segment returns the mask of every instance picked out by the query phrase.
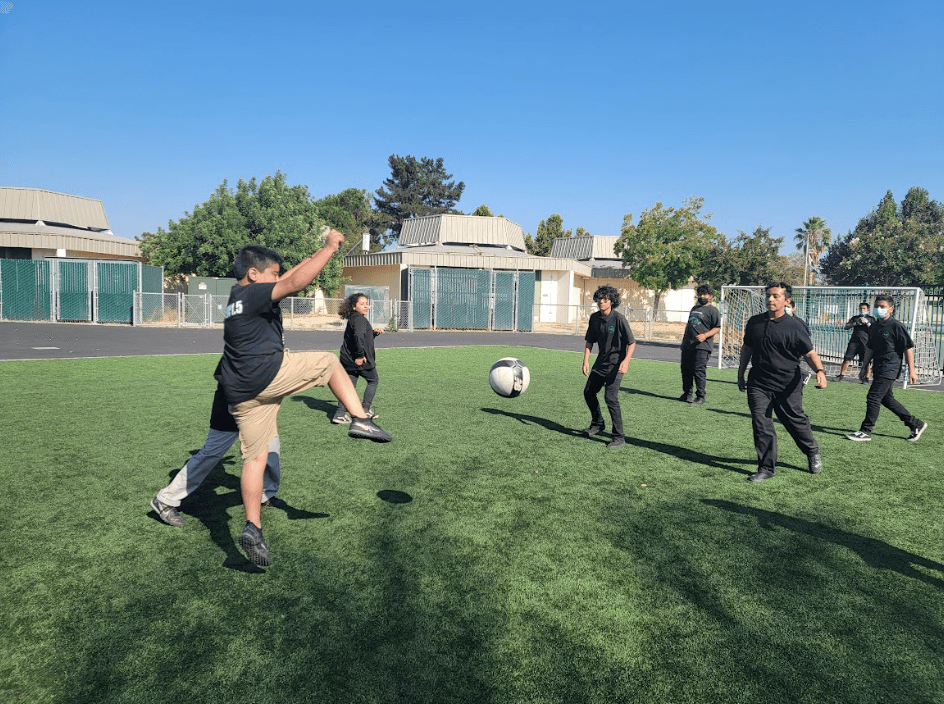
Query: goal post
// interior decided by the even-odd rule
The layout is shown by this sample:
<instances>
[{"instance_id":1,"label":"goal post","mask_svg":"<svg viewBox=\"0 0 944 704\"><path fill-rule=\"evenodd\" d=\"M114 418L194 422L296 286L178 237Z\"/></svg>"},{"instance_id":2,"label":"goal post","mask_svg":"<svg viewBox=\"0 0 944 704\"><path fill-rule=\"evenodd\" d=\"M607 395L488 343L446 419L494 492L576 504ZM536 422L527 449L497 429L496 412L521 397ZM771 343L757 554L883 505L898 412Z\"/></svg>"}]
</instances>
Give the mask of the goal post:
<instances>
[{"instance_id":1,"label":"goal post","mask_svg":"<svg viewBox=\"0 0 944 704\"><path fill-rule=\"evenodd\" d=\"M940 348L944 343L944 330L936 330L931 320L924 292L918 287L814 287L793 287L795 314L806 322L810 329L815 350L820 357L829 376L834 376L839 370L852 331L842 329L844 324L858 312L860 303L866 300L871 308L877 295L890 295L895 302L894 317L904 325L914 342L914 365L918 380L917 385L939 385L942 381ZM745 324L750 317L766 310L764 288L760 286L723 286L721 297L722 320L720 338L719 368L738 368ZM857 360L850 365L850 374L858 371ZM903 385L907 386L907 375L905 371Z\"/></svg>"}]
</instances>

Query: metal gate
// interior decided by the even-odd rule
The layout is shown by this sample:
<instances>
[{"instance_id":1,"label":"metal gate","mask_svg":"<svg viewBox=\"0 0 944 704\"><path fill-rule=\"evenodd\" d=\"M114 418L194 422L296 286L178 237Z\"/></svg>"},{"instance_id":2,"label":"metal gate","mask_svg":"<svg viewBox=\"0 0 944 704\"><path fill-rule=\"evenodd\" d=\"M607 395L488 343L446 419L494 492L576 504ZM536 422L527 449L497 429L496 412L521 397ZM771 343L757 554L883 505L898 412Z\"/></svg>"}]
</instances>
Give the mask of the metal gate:
<instances>
[{"instance_id":1,"label":"metal gate","mask_svg":"<svg viewBox=\"0 0 944 704\"><path fill-rule=\"evenodd\" d=\"M97 266L97 278L98 288L96 321L106 323L133 323L133 294L138 288L138 277L139 269L135 263L115 262L99 262Z\"/></svg>"},{"instance_id":2,"label":"metal gate","mask_svg":"<svg viewBox=\"0 0 944 704\"><path fill-rule=\"evenodd\" d=\"M50 265L45 261L2 259L0 265L0 315L7 320L38 321L50 320L52 316L52 291L50 283Z\"/></svg>"},{"instance_id":3,"label":"metal gate","mask_svg":"<svg viewBox=\"0 0 944 704\"><path fill-rule=\"evenodd\" d=\"M410 297L413 302L413 324L414 328L426 329L432 327L432 278L430 269L422 268L411 268L409 272L410 284Z\"/></svg>"},{"instance_id":4,"label":"metal gate","mask_svg":"<svg viewBox=\"0 0 944 704\"><path fill-rule=\"evenodd\" d=\"M58 310L57 319L63 321L90 321L92 312L91 307L91 289L89 279L89 264L85 262L76 262L58 261Z\"/></svg>"}]
</instances>

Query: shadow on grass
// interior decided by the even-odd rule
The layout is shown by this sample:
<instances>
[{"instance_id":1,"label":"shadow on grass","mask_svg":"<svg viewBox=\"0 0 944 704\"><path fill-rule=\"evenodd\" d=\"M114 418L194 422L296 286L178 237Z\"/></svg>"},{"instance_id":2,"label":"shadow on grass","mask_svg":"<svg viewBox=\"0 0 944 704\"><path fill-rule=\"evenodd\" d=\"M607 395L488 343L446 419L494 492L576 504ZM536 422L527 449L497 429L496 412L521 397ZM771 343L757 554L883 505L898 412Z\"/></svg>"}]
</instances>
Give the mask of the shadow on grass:
<instances>
[{"instance_id":1,"label":"shadow on grass","mask_svg":"<svg viewBox=\"0 0 944 704\"><path fill-rule=\"evenodd\" d=\"M630 602L640 615L640 648L660 672L674 673L658 696L658 701L724 701L859 704L865 701L908 704L919 701L941 701L940 669L931 665L944 645L940 602L944 565L877 540L826 525L814 517L805 519L724 500L671 498L646 506L629 493L601 503L602 537L625 554L621 577L640 583Z\"/></svg>"},{"instance_id":2,"label":"shadow on grass","mask_svg":"<svg viewBox=\"0 0 944 704\"><path fill-rule=\"evenodd\" d=\"M303 395L294 395L289 398L293 401L305 403L309 409L323 412L329 421L334 415L337 405L337 401L331 401Z\"/></svg>"},{"instance_id":3,"label":"shadow on grass","mask_svg":"<svg viewBox=\"0 0 944 704\"><path fill-rule=\"evenodd\" d=\"M931 576L917 570L915 565L938 572L944 577L944 564L933 561L895 547L883 541L843 531L818 523L766 510L741 505L724 500L702 499L703 504L728 511L756 518L760 527L767 530L779 527L801 534L812 536L847 548L857 553L866 564L873 568L891 570L909 578L916 579L939 588L944 588L944 579Z\"/></svg>"},{"instance_id":4,"label":"shadow on grass","mask_svg":"<svg viewBox=\"0 0 944 704\"><path fill-rule=\"evenodd\" d=\"M515 419L523 424L534 424L565 435L575 437L582 437L582 429L579 430L564 426L556 422L549 419L525 414L513 413L498 409L492 408L482 408L481 411L494 415L500 415Z\"/></svg>"}]
</instances>

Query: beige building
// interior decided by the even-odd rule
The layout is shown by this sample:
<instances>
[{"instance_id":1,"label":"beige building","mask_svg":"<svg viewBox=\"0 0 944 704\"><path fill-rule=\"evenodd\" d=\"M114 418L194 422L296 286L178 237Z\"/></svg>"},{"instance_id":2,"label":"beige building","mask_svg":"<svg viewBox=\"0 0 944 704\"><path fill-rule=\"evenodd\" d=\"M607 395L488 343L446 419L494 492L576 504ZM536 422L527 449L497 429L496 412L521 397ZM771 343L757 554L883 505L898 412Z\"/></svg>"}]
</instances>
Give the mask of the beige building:
<instances>
[{"instance_id":1,"label":"beige building","mask_svg":"<svg viewBox=\"0 0 944 704\"><path fill-rule=\"evenodd\" d=\"M101 200L30 188L0 187L0 259L38 259L53 258L114 259L144 261L137 242L113 235Z\"/></svg>"},{"instance_id":2,"label":"beige building","mask_svg":"<svg viewBox=\"0 0 944 704\"><path fill-rule=\"evenodd\" d=\"M591 236L556 239L550 257L533 256L526 252L522 227L502 217L483 217L467 215L436 215L405 220L396 249L374 253L351 253L345 257L343 273L354 285L386 288L391 300L414 300L429 295L435 302L439 296L456 297L453 270L491 272L495 282L494 272L515 272L515 294L518 307L533 306L534 322L568 324L580 320L591 306L593 293L600 285L609 284L620 290L624 298L623 308L653 309L654 293L636 284L613 251L617 236ZM694 302L693 290L689 287L680 291L671 291L660 298L659 310L688 310ZM432 274L427 272L439 272L439 278L450 283L447 294L427 282ZM488 291L477 287L478 296L497 296L497 283ZM533 299L522 288L533 284Z\"/></svg>"}]
</instances>

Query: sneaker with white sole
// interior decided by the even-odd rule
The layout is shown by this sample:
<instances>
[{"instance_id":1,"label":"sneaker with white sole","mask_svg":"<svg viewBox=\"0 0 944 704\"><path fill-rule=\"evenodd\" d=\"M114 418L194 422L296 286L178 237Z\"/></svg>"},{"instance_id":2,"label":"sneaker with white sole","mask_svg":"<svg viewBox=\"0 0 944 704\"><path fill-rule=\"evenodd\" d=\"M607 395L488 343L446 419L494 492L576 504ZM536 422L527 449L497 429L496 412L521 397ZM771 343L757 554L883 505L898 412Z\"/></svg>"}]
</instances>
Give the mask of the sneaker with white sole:
<instances>
[{"instance_id":1,"label":"sneaker with white sole","mask_svg":"<svg viewBox=\"0 0 944 704\"><path fill-rule=\"evenodd\" d=\"M351 437L369 439L378 442L388 442L392 440L392 435L381 428L369 418L353 418L351 424L348 435Z\"/></svg>"},{"instance_id":2,"label":"sneaker with white sole","mask_svg":"<svg viewBox=\"0 0 944 704\"><path fill-rule=\"evenodd\" d=\"M912 429L910 436L907 439L908 441L913 442L917 441L926 429L927 429L928 425L925 421L921 426Z\"/></svg>"},{"instance_id":3,"label":"sneaker with white sole","mask_svg":"<svg viewBox=\"0 0 944 704\"><path fill-rule=\"evenodd\" d=\"M239 543L245 552L249 560L255 564L261 566L272 566L272 560L267 545L264 540L262 530L248 521L239 538Z\"/></svg>"},{"instance_id":4,"label":"sneaker with white sole","mask_svg":"<svg viewBox=\"0 0 944 704\"><path fill-rule=\"evenodd\" d=\"M860 442L865 442L871 440L871 435L868 433L860 430L850 434L845 437L850 440Z\"/></svg>"},{"instance_id":5,"label":"sneaker with white sole","mask_svg":"<svg viewBox=\"0 0 944 704\"><path fill-rule=\"evenodd\" d=\"M351 416L346 413L342 415L335 415L332 419L332 423L337 424L351 424L352 420Z\"/></svg>"},{"instance_id":6,"label":"sneaker with white sole","mask_svg":"<svg viewBox=\"0 0 944 704\"><path fill-rule=\"evenodd\" d=\"M379 414L374 411L375 410L369 409L365 409L365 414L368 419L373 420L379 419Z\"/></svg>"},{"instance_id":7,"label":"sneaker with white sole","mask_svg":"<svg viewBox=\"0 0 944 704\"><path fill-rule=\"evenodd\" d=\"M150 505L160 519L160 520L169 525L176 527L184 526L184 518L177 507L161 502L156 496L151 500Z\"/></svg>"}]
</instances>

